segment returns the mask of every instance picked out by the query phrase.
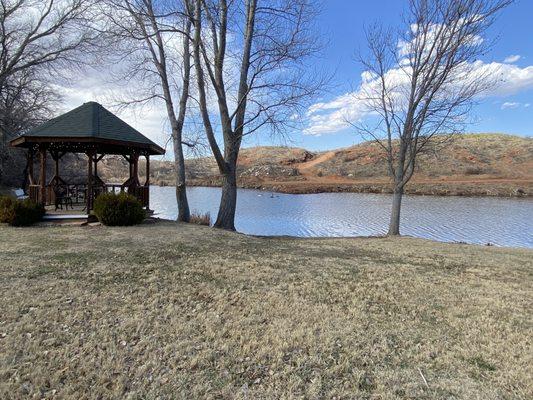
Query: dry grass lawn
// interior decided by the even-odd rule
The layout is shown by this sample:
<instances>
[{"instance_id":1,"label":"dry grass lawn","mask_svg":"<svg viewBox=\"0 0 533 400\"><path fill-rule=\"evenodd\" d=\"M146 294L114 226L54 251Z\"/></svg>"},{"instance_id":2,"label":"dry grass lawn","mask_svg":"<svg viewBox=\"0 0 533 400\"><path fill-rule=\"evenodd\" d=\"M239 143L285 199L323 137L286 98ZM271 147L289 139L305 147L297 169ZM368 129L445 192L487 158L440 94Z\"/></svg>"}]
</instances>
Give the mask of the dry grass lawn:
<instances>
[{"instance_id":1,"label":"dry grass lawn","mask_svg":"<svg viewBox=\"0 0 533 400\"><path fill-rule=\"evenodd\" d=\"M132 228L74 227L0 228L0 398L145 399L416 399L532 399L533 251L440 243L408 238L315 239L259 238L212 230L204 227L164 222Z\"/></svg>"}]
</instances>

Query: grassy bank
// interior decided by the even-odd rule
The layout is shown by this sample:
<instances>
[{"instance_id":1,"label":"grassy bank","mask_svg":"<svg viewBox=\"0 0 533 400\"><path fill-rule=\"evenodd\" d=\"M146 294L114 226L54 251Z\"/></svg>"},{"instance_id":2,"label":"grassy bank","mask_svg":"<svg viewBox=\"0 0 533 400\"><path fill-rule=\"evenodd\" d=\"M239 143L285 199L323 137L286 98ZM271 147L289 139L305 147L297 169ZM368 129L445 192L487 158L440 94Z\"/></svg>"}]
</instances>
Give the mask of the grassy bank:
<instances>
[{"instance_id":1,"label":"grassy bank","mask_svg":"<svg viewBox=\"0 0 533 400\"><path fill-rule=\"evenodd\" d=\"M486 197L533 197L533 180L490 179L482 180L470 180L466 179L458 180L420 180L414 179L405 187L405 194L414 195ZM339 193L359 193L392 194L391 183L383 179L377 180L368 179L357 182L326 177L312 180L292 181L269 181L253 179L247 180L241 178L238 182L238 188L251 189L290 194ZM194 179L189 182L189 186L221 187L221 179ZM172 182L156 182L165 186L172 186Z\"/></svg>"},{"instance_id":2,"label":"grassy bank","mask_svg":"<svg viewBox=\"0 0 533 400\"><path fill-rule=\"evenodd\" d=\"M167 222L128 228L64 227L16 229L0 226L0 398L237 398L260 399L319 398L524 399L533 397L531 333L533 278L533 251L440 243L414 239L315 239L259 238Z\"/></svg>"}]
</instances>

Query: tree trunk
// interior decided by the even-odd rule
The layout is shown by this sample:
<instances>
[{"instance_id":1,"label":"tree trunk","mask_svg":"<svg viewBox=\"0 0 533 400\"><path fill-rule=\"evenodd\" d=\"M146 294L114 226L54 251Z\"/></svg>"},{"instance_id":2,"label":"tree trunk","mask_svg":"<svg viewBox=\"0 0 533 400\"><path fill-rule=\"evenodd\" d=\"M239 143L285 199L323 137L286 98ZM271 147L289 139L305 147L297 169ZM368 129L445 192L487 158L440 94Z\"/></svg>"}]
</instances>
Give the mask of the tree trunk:
<instances>
[{"instance_id":1,"label":"tree trunk","mask_svg":"<svg viewBox=\"0 0 533 400\"><path fill-rule=\"evenodd\" d=\"M236 171L236 165L228 168L223 177L222 192L220 204L217 219L213 227L234 231L235 231L235 226L234 224L236 208L237 196Z\"/></svg>"},{"instance_id":2,"label":"tree trunk","mask_svg":"<svg viewBox=\"0 0 533 400\"><path fill-rule=\"evenodd\" d=\"M166 45L162 37L162 32L158 24L156 16L154 12L152 2L145 2L148 9L147 15L149 19L153 30L155 34L155 39L144 30L145 40L152 53L152 60L158 72L161 83L168 116L172 131L172 135L174 151L176 176L176 197L178 208L178 212L177 221L184 222L190 222L190 213L186 190L185 164L183 151L182 134L185 118L187 101L189 96L190 66L190 60L189 37L192 22L188 18L186 25L185 32L182 36L183 50L182 58L183 70L182 86L179 104L179 112L177 117L174 108L174 102L168 76L167 65ZM152 41L156 40L158 56L155 55L155 51L152 46ZM142 19L142 12L135 17Z\"/></svg>"},{"instance_id":3,"label":"tree trunk","mask_svg":"<svg viewBox=\"0 0 533 400\"><path fill-rule=\"evenodd\" d=\"M388 235L400 235L400 220L401 204L404 190L402 185L402 187L395 187L393 194L393 198L392 205L390 222L389 226Z\"/></svg>"},{"instance_id":4,"label":"tree trunk","mask_svg":"<svg viewBox=\"0 0 533 400\"><path fill-rule=\"evenodd\" d=\"M186 222L190 222L190 211L187 197L186 188L186 181L185 166L183 150L180 142L176 148L176 143L174 143L175 163L176 171L177 175L176 190L176 196L178 207L178 212L177 221Z\"/></svg>"}]
</instances>

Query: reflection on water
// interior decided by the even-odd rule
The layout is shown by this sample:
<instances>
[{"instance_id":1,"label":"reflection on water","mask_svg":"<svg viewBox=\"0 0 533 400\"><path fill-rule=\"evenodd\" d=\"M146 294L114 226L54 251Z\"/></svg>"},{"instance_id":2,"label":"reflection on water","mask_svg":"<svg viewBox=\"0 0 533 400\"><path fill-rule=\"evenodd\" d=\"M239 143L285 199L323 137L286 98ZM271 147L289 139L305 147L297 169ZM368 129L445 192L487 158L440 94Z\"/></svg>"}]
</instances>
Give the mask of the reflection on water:
<instances>
[{"instance_id":1,"label":"reflection on water","mask_svg":"<svg viewBox=\"0 0 533 400\"><path fill-rule=\"evenodd\" d=\"M390 195L346 193L331 193L296 195L273 193L254 190L240 189L238 195L236 227L239 232L260 235L284 235L308 237L368 236L385 234L387 230L391 199ZM484 244L489 243L505 246L533 247L533 199L447 197L425 196L405 196L402 211L401 234L444 241L457 241ZM194 187L187 189L191 210L211 213L212 219L216 217L220 196L220 188ZM151 205L159 218L176 219L177 211L174 187L161 187L151 186Z\"/></svg>"}]
</instances>

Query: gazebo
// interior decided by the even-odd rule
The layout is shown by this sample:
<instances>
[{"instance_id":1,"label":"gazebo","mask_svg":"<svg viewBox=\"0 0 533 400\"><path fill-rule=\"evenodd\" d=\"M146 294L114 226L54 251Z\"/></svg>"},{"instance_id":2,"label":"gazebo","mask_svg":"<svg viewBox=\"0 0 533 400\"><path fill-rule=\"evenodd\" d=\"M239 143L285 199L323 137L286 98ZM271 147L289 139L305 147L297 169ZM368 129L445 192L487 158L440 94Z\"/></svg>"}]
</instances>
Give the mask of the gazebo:
<instances>
[{"instance_id":1,"label":"gazebo","mask_svg":"<svg viewBox=\"0 0 533 400\"><path fill-rule=\"evenodd\" d=\"M90 215L94 200L100 193L112 191L125 191L137 197L145 208L149 210L149 195L150 155L163 155L166 151L96 102L88 102L27 132L10 141L10 146L28 149L28 194L30 198L45 205L55 205L57 210L59 195L64 199L68 199L71 206L73 198L84 206L84 210ZM106 155L122 155L129 164L129 178L121 184L107 184L98 176L97 163ZM74 184L66 182L60 177L59 161L66 153L79 153L87 155L87 178L85 184ZM141 185L138 175L138 163L141 156L146 157L146 181ZM46 172L47 152L55 163L54 176L47 181ZM34 179L34 156L38 153L40 158L39 179Z\"/></svg>"}]
</instances>

